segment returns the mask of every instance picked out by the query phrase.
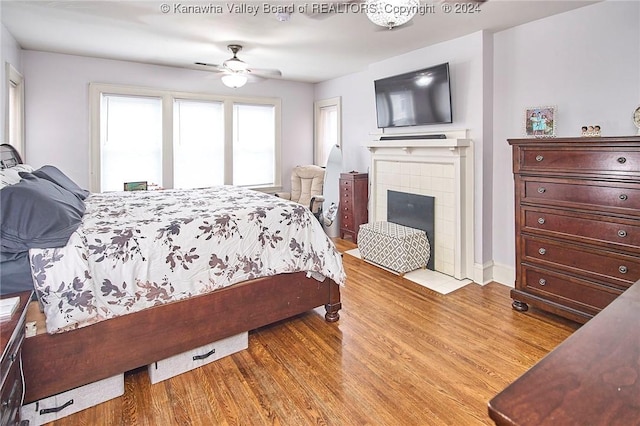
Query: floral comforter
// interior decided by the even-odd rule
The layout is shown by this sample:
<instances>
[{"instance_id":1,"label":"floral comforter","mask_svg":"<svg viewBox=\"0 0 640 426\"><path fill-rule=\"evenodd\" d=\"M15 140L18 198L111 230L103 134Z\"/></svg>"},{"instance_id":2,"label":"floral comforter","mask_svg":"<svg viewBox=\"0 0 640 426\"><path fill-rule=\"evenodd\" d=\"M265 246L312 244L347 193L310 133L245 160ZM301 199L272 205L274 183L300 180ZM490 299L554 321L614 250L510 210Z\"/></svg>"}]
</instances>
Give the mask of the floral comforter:
<instances>
[{"instance_id":1,"label":"floral comforter","mask_svg":"<svg viewBox=\"0 0 640 426\"><path fill-rule=\"evenodd\" d=\"M306 207L271 195L231 186L193 190L140 191L92 194L86 200L86 212L80 225L65 247L53 249L31 249L29 253L36 292L44 308L48 333L56 333L85 326L146 308L190 297L254 278L301 271L306 271L320 281L326 276L342 286L346 279L340 255L316 219Z\"/></svg>"}]
</instances>

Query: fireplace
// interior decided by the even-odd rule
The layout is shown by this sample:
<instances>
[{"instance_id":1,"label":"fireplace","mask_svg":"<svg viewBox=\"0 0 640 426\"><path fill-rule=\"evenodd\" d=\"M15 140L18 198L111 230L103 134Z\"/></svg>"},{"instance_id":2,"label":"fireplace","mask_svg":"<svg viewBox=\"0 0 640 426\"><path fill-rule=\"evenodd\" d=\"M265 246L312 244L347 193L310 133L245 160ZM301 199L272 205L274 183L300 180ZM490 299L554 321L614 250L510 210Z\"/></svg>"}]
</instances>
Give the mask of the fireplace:
<instances>
[{"instance_id":1,"label":"fireplace","mask_svg":"<svg viewBox=\"0 0 640 426\"><path fill-rule=\"evenodd\" d=\"M434 212L435 198L433 197L389 190L387 193L387 221L425 231L428 239L431 243L435 241L435 223ZM427 269L434 270L435 258L436 256L434 244L430 243L430 257L427 265Z\"/></svg>"},{"instance_id":2,"label":"fireplace","mask_svg":"<svg viewBox=\"0 0 640 426\"><path fill-rule=\"evenodd\" d=\"M375 140L367 145L371 153L371 166L369 172L371 187L369 221L394 221L389 219L389 207L394 208L396 201L387 199L389 192L396 192L434 197L434 235L429 237L432 251L435 252L434 270L458 279L473 278L473 187L473 153L470 140L466 138L465 132L450 132L443 138L434 139L427 136L423 139L418 135L406 135L405 139L400 139L401 135L394 135L393 140Z\"/></svg>"}]
</instances>

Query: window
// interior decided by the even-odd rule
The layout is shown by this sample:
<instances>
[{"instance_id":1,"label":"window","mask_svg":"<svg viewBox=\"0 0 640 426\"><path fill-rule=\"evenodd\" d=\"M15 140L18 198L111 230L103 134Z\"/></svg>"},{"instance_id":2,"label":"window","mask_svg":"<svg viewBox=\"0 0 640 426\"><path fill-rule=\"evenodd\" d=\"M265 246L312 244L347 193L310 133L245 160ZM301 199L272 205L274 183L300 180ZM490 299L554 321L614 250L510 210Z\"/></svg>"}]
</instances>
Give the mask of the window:
<instances>
[{"instance_id":1,"label":"window","mask_svg":"<svg viewBox=\"0 0 640 426\"><path fill-rule=\"evenodd\" d=\"M106 191L114 191L123 190L124 182L139 181L159 184L162 180L162 98L137 97L115 95L103 95L101 109L101 133L100 150L101 190Z\"/></svg>"},{"instance_id":2,"label":"window","mask_svg":"<svg viewBox=\"0 0 640 426\"><path fill-rule=\"evenodd\" d=\"M233 178L234 183L243 186L265 186L274 181L275 177L276 154L274 137L275 133L274 107L270 105L260 105L234 104L234 113L233 117L234 135L233 145L234 149Z\"/></svg>"},{"instance_id":3,"label":"window","mask_svg":"<svg viewBox=\"0 0 640 426\"><path fill-rule=\"evenodd\" d=\"M24 161L25 159L24 117L24 81L22 75L10 64L6 62L6 74L8 77L8 90L7 109L5 127L5 133L4 137L6 141L17 149Z\"/></svg>"},{"instance_id":4,"label":"window","mask_svg":"<svg viewBox=\"0 0 640 426\"><path fill-rule=\"evenodd\" d=\"M174 136L173 140L174 188L192 188L224 184L225 157L224 134L224 106L223 102L199 101L176 99L174 103Z\"/></svg>"},{"instance_id":5,"label":"window","mask_svg":"<svg viewBox=\"0 0 640 426\"><path fill-rule=\"evenodd\" d=\"M122 190L124 182L145 181L167 188L193 188L227 184L265 189L266 190L280 188L280 99L251 99L194 94L96 84L91 84L92 130L92 191Z\"/></svg>"},{"instance_id":6,"label":"window","mask_svg":"<svg viewBox=\"0 0 640 426\"><path fill-rule=\"evenodd\" d=\"M314 163L322 167L326 166L329 154L333 146L341 146L341 98L338 97L330 99L314 102L314 127L315 131L314 146Z\"/></svg>"}]
</instances>

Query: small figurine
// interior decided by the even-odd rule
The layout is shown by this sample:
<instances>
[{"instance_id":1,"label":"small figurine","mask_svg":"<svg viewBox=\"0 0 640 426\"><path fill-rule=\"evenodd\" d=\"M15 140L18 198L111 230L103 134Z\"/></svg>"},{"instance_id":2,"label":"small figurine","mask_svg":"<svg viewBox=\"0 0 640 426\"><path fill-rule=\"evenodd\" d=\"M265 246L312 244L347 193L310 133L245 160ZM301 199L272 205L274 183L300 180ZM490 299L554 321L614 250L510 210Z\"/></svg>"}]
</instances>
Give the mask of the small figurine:
<instances>
[{"instance_id":1,"label":"small figurine","mask_svg":"<svg viewBox=\"0 0 640 426\"><path fill-rule=\"evenodd\" d=\"M601 129L600 125L590 125L588 126L582 126L581 129L581 136L584 137L597 137L601 136Z\"/></svg>"}]
</instances>

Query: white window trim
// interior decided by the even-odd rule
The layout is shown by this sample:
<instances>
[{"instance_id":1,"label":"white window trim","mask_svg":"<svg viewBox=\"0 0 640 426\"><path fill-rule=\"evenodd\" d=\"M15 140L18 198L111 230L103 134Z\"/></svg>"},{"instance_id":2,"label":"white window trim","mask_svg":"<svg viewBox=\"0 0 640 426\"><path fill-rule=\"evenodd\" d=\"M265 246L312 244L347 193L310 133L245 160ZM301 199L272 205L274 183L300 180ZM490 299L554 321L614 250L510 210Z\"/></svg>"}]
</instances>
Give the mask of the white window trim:
<instances>
[{"instance_id":1,"label":"white window trim","mask_svg":"<svg viewBox=\"0 0 640 426\"><path fill-rule=\"evenodd\" d=\"M171 155L163 155L163 178L162 187L173 187L173 100L178 99L213 101L223 102L225 110L225 129L232 129L233 121L232 109L234 103L242 103L260 105L273 105L275 109L275 166L274 186L254 188L267 192L272 192L281 188L281 137L282 133L281 118L281 98L261 98L212 95L187 92L161 90L149 88L98 83L90 83L89 90L91 136L90 157L90 188L92 192L100 192L101 161L100 154L100 111L101 95L106 94L162 98L163 120L163 152ZM225 131L225 184L232 184L233 172L233 135L231 131Z\"/></svg>"},{"instance_id":2,"label":"white window trim","mask_svg":"<svg viewBox=\"0 0 640 426\"><path fill-rule=\"evenodd\" d=\"M12 65L8 61L5 64L6 85L5 112L5 134L3 135L5 143L12 143L18 151L25 162L26 160L25 139L25 102L24 79L20 72ZM9 98L9 91L12 84L16 86L19 99L20 111L19 109L18 125L20 129L20 139L17 144L9 140L10 134L11 120Z\"/></svg>"},{"instance_id":3,"label":"white window trim","mask_svg":"<svg viewBox=\"0 0 640 426\"><path fill-rule=\"evenodd\" d=\"M341 149L342 130L341 119L342 115L341 110L341 97L335 97L314 102L314 164L324 166L324 164L318 164L319 160L319 148L318 144L320 139L320 135L319 118L321 109L326 107L335 106L337 111L337 141L336 146Z\"/></svg>"}]
</instances>

